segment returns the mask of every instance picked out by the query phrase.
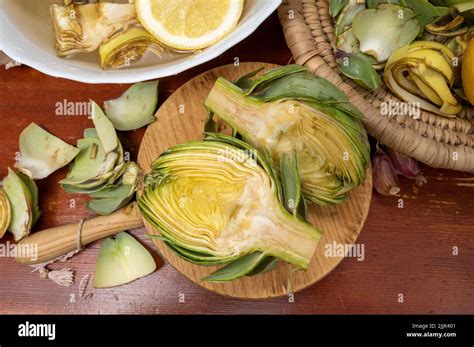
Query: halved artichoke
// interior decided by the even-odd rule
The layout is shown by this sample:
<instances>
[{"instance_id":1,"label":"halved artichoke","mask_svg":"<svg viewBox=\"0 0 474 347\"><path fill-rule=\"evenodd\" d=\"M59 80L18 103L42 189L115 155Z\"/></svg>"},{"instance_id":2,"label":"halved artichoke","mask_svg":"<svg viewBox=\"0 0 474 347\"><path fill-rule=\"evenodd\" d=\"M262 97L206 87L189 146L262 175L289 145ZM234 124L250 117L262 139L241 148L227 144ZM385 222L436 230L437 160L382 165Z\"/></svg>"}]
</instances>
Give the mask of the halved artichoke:
<instances>
[{"instance_id":1,"label":"halved artichoke","mask_svg":"<svg viewBox=\"0 0 474 347\"><path fill-rule=\"evenodd\" d=\"M170 148L154 161L151 173L146 176L144 191L138 195L138 203L143 215L160 233L160 238L182 258L199 265L227 265L203 279L209 281L226 281L267 271L273 267L277 259L282 259L304 270L308 267L321 234L298 215L291 215L283 206L283 193L271 161L247 144L232 137L219 134L209 134L205 141L188 142ZM286 193L296 201L297 186ZM291 168L291 160L283 166ZM299 181L293 180L293 185L297 185ZM289 180L293 175L284 175Z\"/></svg>"},{"instance_id":2,"label":"halved artichoke","mask_svg":"<svg viewBox=\"0 0 474 347\"><path fill-rule=\"evenodd\" d=\"M261 151L268 151L275 163L279 163L284 154L296 151L299 170L301 177L303 193L308 200L323 205L345 201L347 192L364 181L369 158L369 147L366 132L360 120L364 116L348 100L344 93L326 80L315 76L302 67L294 65L275 69L254 80L249 76L245 76L234 84L222 78L218 78L205 103L210 112L225 121L249 143Z\"/></svg>"},{"instance_id":3,"label":"halved artichoke","mask_svg":"<svg viewBox=\"0 0 474 347\"><path fill-rule=\"evenodd\" d=\"M55 45L58 56L65 57L77 53L92 52L99 48L102 43L108 40L117 33L128 28L128 26L136 22L136 14L134 4L128 4L108 3L104 2L78 5L73 4L67 5L53 4L50 9L53 23L53 27L55 38Z\"/></svg>"}]
</instances>

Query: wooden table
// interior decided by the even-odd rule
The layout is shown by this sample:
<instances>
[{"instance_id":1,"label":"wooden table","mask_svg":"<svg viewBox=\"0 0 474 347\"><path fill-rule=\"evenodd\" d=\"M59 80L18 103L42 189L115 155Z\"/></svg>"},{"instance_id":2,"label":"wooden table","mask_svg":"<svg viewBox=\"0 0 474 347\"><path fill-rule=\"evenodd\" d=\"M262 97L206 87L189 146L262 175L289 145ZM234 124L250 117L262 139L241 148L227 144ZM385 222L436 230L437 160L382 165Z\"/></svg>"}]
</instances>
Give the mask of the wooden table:
<instances>
[{"instance_id":1,"label":"wooden table","mask_svg":"<svg viewBox=\"0 0 474 347\"><path fill-rule=\"evenodd\" d=\"M384 197L374 193L370 213L358 242L365 246L365 260L347 258L327 277L315 285L297 294L293 303L285 297L264 301L247 301L228 298L214 294L192 283L160 259L159 269L152 275L121 287L103 290L93 290L91 280L83 298L78 295L79 280L86 274L93 275L99 243L95 243L69 261L52 266L57 268L68 266L75 270L77 280L73 287L61 287L41 278L28 267L18 265L10 258L0 258L0 313L122 313L141 314L259 313L474 313L474 177L469 174L424 168L428 183L420 189L411 180L401 179L402 196L398 197ZM73 144L81 135L84 128L93 126L86 116L55 116L55 103L64 101L86 101L91 98L98 102L119 96L128 86L124 85L89 85L47 76L28 67L21 67L8 70L0 69L0 149L0 177L6 175L7 167L13 165L20 132L32 121ZM242 61L259 61L286 64L291 58L275 13L250 37L215 60L176 76L164 79L160 83L160 98L162 102L177 88L192 77L213 67L234 62L236 56ZM35 231L93 216L85 207L86 197L64 193L58 183L68 170L63 169L38 183L43 214ZM125 147L135 159L144 129L119 135ZM135 230L134 235L143 236L144 230ZM142 238L153 250L153 245L146 238ZM71 199L75 199L75 208L71 208ZM403 199L403 208L399 208L399 199ZM10 234L2 242L11 241Z\"/></svg>"}]
</instances>

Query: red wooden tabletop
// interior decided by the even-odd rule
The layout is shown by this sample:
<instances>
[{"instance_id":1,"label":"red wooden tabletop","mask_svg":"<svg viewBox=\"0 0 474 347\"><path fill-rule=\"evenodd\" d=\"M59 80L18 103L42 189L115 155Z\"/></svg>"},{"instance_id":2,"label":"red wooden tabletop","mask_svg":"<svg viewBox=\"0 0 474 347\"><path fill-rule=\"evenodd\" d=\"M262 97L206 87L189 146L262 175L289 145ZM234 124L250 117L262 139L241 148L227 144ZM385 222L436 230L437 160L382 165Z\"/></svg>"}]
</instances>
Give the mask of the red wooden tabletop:
<instances>
[{"instance_id":1,"label":"red wooden tabletop","mask_svg":"<svg viewBox=\"0 0 474 347\"><path fill-rule=\"evenodd\" d=\"M65 263L54 264L53 268L70 267L75 271L77 281L72 287L61 287L47 280L43 280L27 266L18 265L9 257L0 258L0 313L129 313L133 314L172 313L368 313L474 313L474 177L469 174L423 167L428 184L419 188L410 180L401 178L401 197L386 197L374 194L369 215L358 242L364 246L365 254L363 261L348 257L329 275L318 283L295 295L294 302L285 297L260 301L237 300L214 294L192 283L162 260L158 261L158 270L151 275L126 285L112 289L94 290L90 281L83 298L79 297L78 288L80 279L88 273L92 278L99 247L97 242ZM103 100L119 96L128 85L90 85L51 77L24 66L9 70L0 69L0 177L6 176L8 166L13 166L20 132L31 122L35 122L72 144L81 137L83 129L93 125L86 116L56 116L55 109L56 102L94 100L100 104ZM177 88L194 76L216 66L233 63L236 56L242 61L261 61L285 65L291 58L275 13L252 36L212 61L178 75L161 80L159 93L161 103ZM86 197L65 193L57 183L68 171L63 169L38 183L43 214L34 230L39 230L93 216L85 207ZM118 134L125 148L136 158L144 128L137 131ZM145 230L137 230L132 232L154 249L152 243L143 236ZM72 209L70 199L75 199L77 205ZM12 241L9 234L1 242ZM403 199L403 208L399 208L399 199Z\"/></svg>"}]
</instances>

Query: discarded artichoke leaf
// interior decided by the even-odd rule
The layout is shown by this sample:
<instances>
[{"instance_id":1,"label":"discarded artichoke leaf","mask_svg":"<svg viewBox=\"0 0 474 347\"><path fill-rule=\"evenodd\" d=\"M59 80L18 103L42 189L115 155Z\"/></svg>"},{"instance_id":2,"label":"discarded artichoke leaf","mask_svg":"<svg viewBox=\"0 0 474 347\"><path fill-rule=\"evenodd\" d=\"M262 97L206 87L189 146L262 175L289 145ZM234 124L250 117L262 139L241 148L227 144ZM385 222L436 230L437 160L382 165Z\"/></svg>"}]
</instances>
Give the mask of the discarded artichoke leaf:
<instances>
[{"instance_id":1,"label":"discarded artichoke leaf","mask_svg":"<svg viewBox=\"0 0 474 347\"><path fill-rule=\"evenodd\" d=\"M349 1L350 0L333 0L329 2L329 12L331 16L331 17L335 18L340 12L344 7L346 7Z\"/></svg>"},{"instance_id":2,"label":"discarded artichoke leaf","mask_svg":"<svg viewBox=\"0 0 474 347\"><path fill-rule=\"evenodd\" d=\"M110 214L119 209L127 205L132 199L135 191L135 187L128 185L122 185L117 188L115 192L117 196L115 197L95 199L88 202L87 207L96 213L100 215L106 215ZM122 194L119 196L117 195Z\"/></svg>"},{"instance_id":3,"label":"discarded artichoke leaf","mask_svg":"<svg viewBox=\"0 0 474 347\"><path fill-rule=\"evenodd\" d=\"M280 167L282 185L282 189L285 207L287 210L295 216L301 218L306 221L307 214L305 201L302 195L300 178L299 176L297 158L296 152L291 152L290 154L284 153L281 158Z\"/></svg>"},{"instance_id":4,"label":"discarded artichoke leaf","mask_svg":"<svg viewBox=\"0 0 474 347\"><path fill-rule=\"evenodd\" d=\"M363 57L361 53L354 53L350 54L344 55L337 59L338 66L343 74L364 88L373 91L375 91L379 89L381 85L381 80L380 76L369 61Z\"/></svg>"},{"instance_id":5,"label":"discarded artichoke leaf","mask_svg":"<svg viewBox=\"0 0 474 347\"><path fill-rule=\"evenodd\" d=\"M357 0L349 0L346 5L341 11L337 18L334 31L335 36L337 36L341 33L347 30L352 24L355 16L360 12L366 9L365 4L361 3Z\"/></svg>"},{"instance_id":6,"label":"discarded artichoke leaf","mask_svg":"<svg viewBox=\"0 0 474 347\"><path fill-rule=\"evenodd\" d=\"M150 253L133 237L124 231L114 236L107 238L101 242L100 252L96 262L96 266L94 276L94 288L107 288L114 287L128 283L140 278L148 275L154 272L156 268L156 264Z\"/></svg>"},{"instance_id":7,"label":"discarded artichoke leaf","mask_svg":"<svg viewBox=\"0 0 474 347\"><path fill-rule=\"evenodd\" d=\"M32 197L30 191L26 185L18 175L14 171L9 168L7 177L3 181L2 185L10 203L11 209L11 220L7 230L14 235L14 241L19 241L29 234L32 224L33 219L32 212Z\"/></svg>"},{"instance_id":8,"label":"discarded artichoke leaf","mask_svg":"<svg viewBox=\"0 0 474 347\"><path fill-rule=\"evenodd\" d=\"M170 148L154 161L151 173L146 176L144 191L138 194L138 203L143 215L160 233L160 238L180 256L186 260L201 265L229 264L238 261L233 265L228 265L236 268L222 280L232 280L252 272L255 267L249 265L243 260L256 252L263 252L265 257L259 257L259 261L265 261L267 256L276 257L304 269L308 267L321 233L310 225L290 214L282 205L281 186L271 162L248 144L232 137L220 134L210 134L205 140L185 143ZM204 280L219 280L211 275ZM258 261L253 263L257 267Z\"/></svg>"},{"instance_id":9,"label":"discarded artichoke leaf","mask_svg":"<svg viewBox=\"0 0 474 347\"><path fill-rule=\"evenodd\" d=\"M137 165L133 162L129 162L123 174L121 185L114 188L106 189L90 194L90 198L95 198L95 200L91 200L88 204L89 208L98 214L102 215L106 215L111 213L126 205L133 198L138 182L140 171Z\"/></svg>"},{"instance_id":10,"label":"discarded artichoke leaf","mask_svg":"<svg viewBox=\"0 0 474 347\"><path fill-rule=\"evenodd\" d=\"M417 36L420 30L420 27L416 19L416 15L410 8L389 4L381 4L377 9L367 9L360 12L355 16L353 22L354 34L360 43L360 51L375 58L379 62L385 62L395 50L413 41Z\"/></svg>"},{"instance_id":11,"label":"discarded artichoke leaf","mask_svg":"<svg viewBox=\"0 0 474 347\"><path fill-rule=\"evenodd\" d=\"M100 140L93 138L85 138L78 141L77 145L81 150L80 152L71 166L71 170L68 174L66 178L60 181L61 184L75 185L90 181L99 179L108 173L111 173L118 157L117 153L111 152L106 154ZM92 150L93 145L99 146L98 147L95 159L92 159L90 154Z\"/></svg>"},{"instance_id":12,"label":"discarded artichoke leaf","mask_svg":"<svg viewBox=\"0 0 474 347\"><path fill-rule=\"evenodd\" d=\"M154 81L150 82L145 82L134 84L117 99L104 101L104 108L106 116L107 116L117 130L126 131L135 130L153 122L155 119L154 115L158 104L158 81Z\"/></svg>"},{"instance_id":13,"label":"discarded artichoke leaf","mask_svg":"<svg viewBox=\"0 0 474 347\"><path fill-rule=\"evenodd\" d=\"M354 34L353 28L352 27L337 36L335 44L335 47L337 51L341 51L347 53L359 52L359 43L357 39Z\"/></svg>"},{"instance_id":14,"label":"discarded artichoke leaf","mask_svg":"<svg viewBox=\"0 0 474 347\"><path fill-rule=\"evenodd\" d=\"M133 27L119 34L100 46L99 52L102 69L118 69L124 66L128 66L131 62L139 59L148 51L152 52L159 57L164 50L161 44L150 34L145 29L138 27Z\"/></svg>"},{"instance_id":15,"label":"discarded artichoke leaf","mask_svg":"<svg viewBox=\"0 0 474 347\"><path fill-rule=\"evenodd\" d=\"M275 163L279 163L283 154L296 150L299 169L304 196L310 201L323 205L341 202L346 199L348 191L362 183L365 178L366 166L369 162L369 149L367 135L360 120L363 116L348 100L344 93L329 82L310 73L305 69L296 65L290 65L285 67L271 70L255 80L251 88L243 90L223 78L218 79L205 102L205 106L214 114L227 123L239 133L243 139L262 152L268 151Z\"/></svg>"},{"instance_id":16,"label":"discarded artichoke leaf","mask_svg":"<svg viewBox=\"0 0 474 347\"><path fill-rule=\"evenodd\" d=\"M439 43L428 41L418 41L400 48L392 54L387 63L384 73L384 78L388 87L398 96L403 100L407 102L414 102L418 103L422 109L444 116L453 117L462 110L462 106L458 99L454 96L451 90L455 78L454 67L451 65L454 60L454 54L450 49Z\"/></svg>"},{"instance_id":17,"label":"discarded artichoke leaf","mask_svg":"<svg viewBox=\"0 0 474 347\"><path fill-rule=\"evenodd\" d=\"M23 130L19 137L20 157L19 161L14 165L18 170L33 179L41 179L46 177L55 171L65 166L72 161L79 152L79 150L46 131L36 124L32 123Z\"/></svg>"},{"instance_id":18,"label":"discarded artichoke leaf","mask_svg":"<svg viewBox=\"0 0 474 347\"><path fill-rule=\"evenodd\" d=\"M464 19L462 16L458 15L449 22L445 24L441 24L435 23L430 24L425 27L426 28L424 29L433 34L442 34L456 29L464 23Z\"/></svg>"},{"instance_id":19,"label":"discarded artichoke leaf","mask_svg":"<svg viewBox=\"0 0 474 347\"><path fill-rule=\"evenodd\" d=\"M9 226L11 219L12 212L11 210L11 206L8 199L7 195L4 190L0 187L0 239L3 237Z\"/></svg>"},{"instance_id":20,"label":"discarded artichoke leaf","mask_svg":"<svg viewBox=\"0 0 474 347\"><path fill-rule=\"evenodd\" d=\"M52 4L50 10L53 23L53 28L55 39L55 45L58 56L65 57L77 53L93 52L104 42L108 40L117 33L126 29L132 24L137 22L135 8L134 4L123 4L107 3L97 3L77 5L72 4L67 6L58 4Z\"/></svg>"},{"instance_id":21,"label":"discarded artichoke leaf","mask_svg":"<svg viewBox=\"0 0 474 347\"><path fill-rule=\"evenodd\" d=\"M32 227L36 224L39 219L41 215L41 212L39 208L39 197L38 188L34 180L28 177L28 176L21 173L17 173L21 180L22 180L29 190L31 195L32 201L31 207L32 213L32 223L31 227Z\"/></svg>"},{"instance_id":22,"label":"discarded artichoke leaf","mask_svg":"<svg viewBox=\"0 0 474 347\"><path fill-rule=\"evenodd\" d=\"M111 122L103 112L101 108L95 102L91 100L92 108L92 112L91 117L93 121L96 131L105 152L105 153L109 153L115 150L118 146L119 141L113 125Z\"/></svg>"}]
</instances>

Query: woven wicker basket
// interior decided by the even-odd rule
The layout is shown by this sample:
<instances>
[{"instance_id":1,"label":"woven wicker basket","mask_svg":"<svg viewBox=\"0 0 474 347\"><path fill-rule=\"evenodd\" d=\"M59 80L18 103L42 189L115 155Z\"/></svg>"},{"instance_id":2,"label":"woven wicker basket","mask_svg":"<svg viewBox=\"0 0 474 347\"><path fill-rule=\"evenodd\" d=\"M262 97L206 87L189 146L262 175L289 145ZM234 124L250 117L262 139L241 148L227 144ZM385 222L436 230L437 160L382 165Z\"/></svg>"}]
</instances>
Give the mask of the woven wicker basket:
<instances>
[{"instance_id":1,"label":"woven wicker basket","mask_svg":"<svg viewBox=\"0 0 474 347\"><path fill-rule=\"evenodd\" d=\"M474 109L467 106L457 118L448 118L423 111L418 119L408 116L382 116L379 109L382 102L396 102L401 101L383 86L378 92L372 93L360 87L340 74L332 49L334 40L333 23L328 10L328 0L286 0L279 9L279 17L284 30L285 38L297 64L305 66L313 73L329 80L346 93L352 103L360 109L366 116L364 123L368 132L380 142L399 152L409 155L430 166L469 172L474 172Z\"/></svg>"}]
</instances>

